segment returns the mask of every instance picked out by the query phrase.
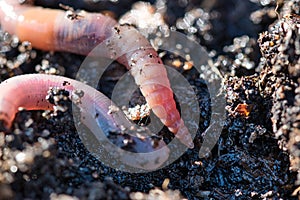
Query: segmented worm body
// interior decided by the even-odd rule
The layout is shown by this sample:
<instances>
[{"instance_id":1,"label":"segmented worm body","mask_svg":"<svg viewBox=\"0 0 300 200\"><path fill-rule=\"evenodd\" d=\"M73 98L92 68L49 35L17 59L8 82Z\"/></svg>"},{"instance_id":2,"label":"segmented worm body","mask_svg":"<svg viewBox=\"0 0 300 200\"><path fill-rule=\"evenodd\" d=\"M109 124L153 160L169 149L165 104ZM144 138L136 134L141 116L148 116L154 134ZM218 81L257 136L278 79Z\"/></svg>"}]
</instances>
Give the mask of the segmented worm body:
<instances>
[{"instance_id":1,"label":"segmented worm body","mask_svg":"<svg viewBox=\"0 0 300 200\"><path fill-rule=\"evenodd\" d=\"M80 121L84 123L93 133L100 142L104 145L108 143L105 139L109 134L110 132L121 133L124 126L125 127L129 127L130 123L124 115L121 110L115 110L114 112L110 112L110 107L115 105L105 95L93 88L85 84L75 80L64 77L51 75L39 74L29 74L12 77L1 83L0 88L1 93L0 98L0 118L6 127L10 127L15 116L20 106L28 110L51 110L53 106L48 101L44 100L50 87L56 87L67 90L70 95L79 90L84 93L80 100L80 103L76 104L80 110ZM165 144L162 140L156 143L149 137L138 137L130 135L119 134L117 139L112 143L120 144L120 140L127 140L131 141L126 148L135 153L125 153L119 152L121 156L117 157L124 163L134 167L145 169L155 169L164 163L168 159L169 151ZM106 151L112 152L116 152L116 147L105 145ZM135 154L136 153L148 153L148 156L142 156ZM92 149L92 152L98 157L96 149ZM160 153L151 153L157 150L160 150ZM99 132L99 126L103 132Z\"/></svg>"},{"instance_id":2,"label":"segmented worm body","mask_svg":"<svg viewBox=\"0 0 300 200\"><path fill-rule=\"evenodd\" d=\"M81 12L72 17L62 10L44 8L27 5L19 5L17 1L9 0L1 0L0 5L0 19L2 28L12 34L16 34L22 41L30 41L32 46L44 50L65 51L84 55L88 55L92 49L96 55L113 59L126 66L131 73L150 107L154 113L182 143L191 148L194 146L191 136L177 110L173 95L164 65L156 52L146 38L141 35L137 30L130 26L126 25L121 26L113 19L104 15L95 13ZM5 111L1 110L2 114ZM96 47L96 51L93 50ZM0 109L3 109L1 105Z\"/></svg>"}]
</instances>

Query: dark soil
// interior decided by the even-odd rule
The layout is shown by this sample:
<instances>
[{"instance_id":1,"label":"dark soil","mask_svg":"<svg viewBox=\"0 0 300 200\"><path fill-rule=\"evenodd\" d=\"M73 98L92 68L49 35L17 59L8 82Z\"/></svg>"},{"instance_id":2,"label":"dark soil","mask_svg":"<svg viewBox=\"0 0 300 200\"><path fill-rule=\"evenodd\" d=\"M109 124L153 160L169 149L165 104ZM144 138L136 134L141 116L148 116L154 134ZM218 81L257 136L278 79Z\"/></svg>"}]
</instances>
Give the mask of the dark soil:
<instances>
[{"instance_id":1,"label":"dark soil","mask_svg":"<svg viewBox=\"0 0 300 200\"><path fill-rule=\"evenodd\" d=\"M212 62L206 65L208 71L212 65L218 68L222 77L212 76L211 81L222 81L226 104L226 116L221 136L212 152L204 158L199 158L198 154L203 138L203 133L210 123L210 102L205 82L195 69L184 70L182 60L175 55L168 53L163 57L164 62L180 71L194 88L199 100L200 112L200 127L194 141L195 148L187 151L180 158L170 165L155 172L140 174L125 173L105 166L88 152L77 134L70 109L64 112L50 113L46 111L19 111L10 131L0 132L0 199L184 199L298 199L299 193L300 175L296 173L300 170L300 18L300 0L278 1L278 16L275 10L277 4L274 0L158 0L149 2L157 7L164 8L163 12L166 25L193 38L208 50ZM45 52L32 48L28 42L20 42L15 36L11 36L0 30L0 81L22 74L35 73L56 74L74 78L84 57L64 52ZM92 11L111 11L117 18L129 11L135 0L105 1L61 1L48 0L35 3L47 7L59 8L58 2L80 9ZM99 90L110 97L113 86L126 70L119 63L113 63L100 81ZM144 103L144 99L137 93L132 100L131 105ZM165 127L161 132L166 141L172 137ZM69 108L70 101L57 101L58 105ZM182 24L185 20L190 23Z\"/></svg>"}]
</instances>

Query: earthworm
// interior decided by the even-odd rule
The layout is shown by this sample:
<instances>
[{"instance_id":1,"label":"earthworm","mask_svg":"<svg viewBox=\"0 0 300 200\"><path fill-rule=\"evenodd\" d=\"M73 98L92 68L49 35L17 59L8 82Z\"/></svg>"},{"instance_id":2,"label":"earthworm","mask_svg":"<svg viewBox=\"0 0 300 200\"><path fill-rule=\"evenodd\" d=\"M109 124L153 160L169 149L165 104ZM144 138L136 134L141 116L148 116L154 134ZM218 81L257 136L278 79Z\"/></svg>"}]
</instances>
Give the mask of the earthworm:
<instances>
[{"instance_id":1,"label":"earthworm","mask_svg":"<svg viewBox=\"0 0 300 200\"><path fill-rule=\"evenodd\" d=\"M78 90L82 91L83 95L78 103L76 104L80 110L80 121L84 123L93 133L105 148L110 152L118 152L114 146L107 145L106 136L111 132L121 132L124 127L130 127L131 125L120 109L109 113L110 107L115 105L103 94L92 87L76 80L60 76L40 74L28 74L13 77L4 81L0 85L0 89L1 93L0 98L0 119L5 127L10 127L14 118L20 107L24 108L27 110L51 110L52 106L45 98L50 87L57 87L68 91L72 99L71 95ZM122 160L122 162L131 166L143 169L156 169L168 159L169 150L161 139L156 145L150 137L145 137L141 138L130 135L119 134L114 143L120 143L120 140L130 140L133 142L127 146L133 152L121 152L122 154L118 158ZM92 148L92 152L98 156L96 150ZM146 153L149 155L138 155L135 153ZM99 126L104 133L99 132ZM155 153L156 149L160 151L160 153ZM91 144L92 140L86 143Z\"/></svg>"},{"instance_id":2,"label":"earthworm","mask_svg":"<svg viewBox=\"0 0 300 200\"><path fill-rule=\"evenodd\" d=\"M16 34L21 41L30 41L33 47L49 51L65 51L77 54L88 55L90 51L96 52L94 56L101 56L116 60L127 67L130 71L146 100L153 112L170 131L184 144L190 148L194 147L192 138L177 109L168 77L167 73L162 61L147 39L143 36L134 28L128 25L120 25L113 19L107 16L101 14L84 12L76 13L65 12L57 9L50 9L28 5L19 5L17 1L11 0L0 0L0 20L2 28L12 34Z\"/></svg>"}]
</instances>

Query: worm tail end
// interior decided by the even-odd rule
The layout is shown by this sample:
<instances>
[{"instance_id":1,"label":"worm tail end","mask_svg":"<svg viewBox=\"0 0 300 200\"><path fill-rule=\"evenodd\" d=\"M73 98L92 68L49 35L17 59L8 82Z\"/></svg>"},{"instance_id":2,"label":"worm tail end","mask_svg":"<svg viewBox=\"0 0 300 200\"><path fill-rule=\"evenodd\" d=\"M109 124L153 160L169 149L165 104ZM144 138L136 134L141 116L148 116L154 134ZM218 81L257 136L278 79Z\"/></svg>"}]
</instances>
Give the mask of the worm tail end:
<instances>
[{"instance_id":1,"label":"worm tail end","mask_svg":"<svg viewBox=\"0 0 300 200\"><path fill-rule=\"evenodd\" d=\"M180 126L176 134L175 133L175 137L179 139L181 143L182 143L188 147L188 148L193 149L194 147L193 139L192 139L191 135L188 130L186 126L185 126L183 121L181 118L180 122Z\"/></svg>"}]
</instances>

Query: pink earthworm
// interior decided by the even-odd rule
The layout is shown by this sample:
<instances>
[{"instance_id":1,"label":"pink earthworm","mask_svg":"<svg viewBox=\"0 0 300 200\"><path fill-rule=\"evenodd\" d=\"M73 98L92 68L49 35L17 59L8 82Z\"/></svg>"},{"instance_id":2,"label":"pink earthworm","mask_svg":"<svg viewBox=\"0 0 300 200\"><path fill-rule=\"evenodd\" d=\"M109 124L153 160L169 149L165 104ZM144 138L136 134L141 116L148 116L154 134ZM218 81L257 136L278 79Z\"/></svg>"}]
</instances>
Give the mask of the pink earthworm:
<instances>
[{"instance_id":1,"label":"pink earthworm","mask_svg":"<svg viewBox=\"0 0 300 200\"><path fill-rule=\"evenodd\" d=\"M139 137L127 134L119 134L115 142L128 140L132 141L127 148L130 148L131 152L121 152L112 145L108 145L107 135L111 132L122 133L126 127L131 127L131 124L121 110L110 111L111 106L115 106L112 101L103 94L92 87L76 80L60 76L41 74L29 74L12 77L4 81L0 84L0 118L2 123L6 128L10 127L19 108L21 107L27 110L51 110L53 107L45 98L50 87L56 87L68 91L72 100L72 95L78 90L84 94L76 105L80 110L80 121L88 127L105 148L109 152L119 152L123 156L116 157L124 163L130 166L148 170L155 169L160 166L168 159L169 153L169 149L163 141L156 142L150 137ZM100 156L95 149L89 149L96 157ZM147 155L138 155L135 153L147 153ZM103 132L99 132L99 126ZM87 141L88 145L93 142ZM159 153L154 152L159 149Z\"/></svg>"},{"instance_id":2,"label":"pink earthworm","mask_svg":"<svg viewBox=\"0 0 300 200\"><path fill-rule=\"evenodd\" d=\"M100 56L114 59L126 66L131 73L150 107L154 113L169 130L184 144L190 148L194 147L193 140L178 111L176 105L166 70L162 61L147 39L143 36L134 28L128 25L120 25L113 19L107 16L97 13L89 13L83 11L79 13L71 13L56 9L50 9L28 5L19 5L17 1L11 0L0 0L0 20L2 28L12 34L16 34L21 41L30 41L32 46L42 50L51 51L62 51L71 52L77 54L88 55L91 51L96 52L96 56ZM96 46L97 51L93 50Z\"/></svg>"}]
</instances>

